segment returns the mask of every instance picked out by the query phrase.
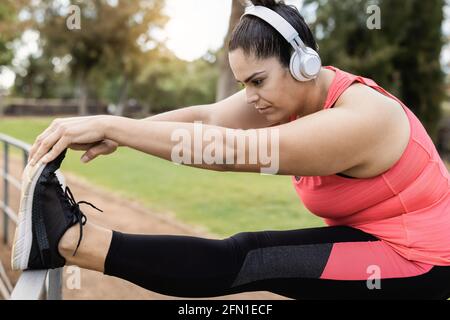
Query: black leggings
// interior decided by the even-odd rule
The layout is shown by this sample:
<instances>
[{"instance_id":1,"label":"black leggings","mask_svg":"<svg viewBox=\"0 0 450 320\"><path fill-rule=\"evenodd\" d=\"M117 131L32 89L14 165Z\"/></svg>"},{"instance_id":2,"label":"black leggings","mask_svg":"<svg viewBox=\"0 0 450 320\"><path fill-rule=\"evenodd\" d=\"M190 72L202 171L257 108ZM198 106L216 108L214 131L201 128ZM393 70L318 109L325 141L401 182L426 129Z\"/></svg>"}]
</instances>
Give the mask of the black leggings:
<instances>
[{"instance_id":1,"label":"black leggings","mask_svg":"<svg viewBox=\"0 0 450 320\"><path fill-rule=\"evenodd\" d=\"M251 291L269 291L289 298L303 299L447 299L450 294L450 266L430 266L406 260L390 249L385 243L370 235L354 228L339 226L280 231L242 232L222 240L170 235L134 235L114 232L110 248L105 263L105 274L125 279L149 290L167 295L181 297L212 297ZM379 268L381 272L378 276L371 278L372 266Z\"/></svg>"}]
</instances>

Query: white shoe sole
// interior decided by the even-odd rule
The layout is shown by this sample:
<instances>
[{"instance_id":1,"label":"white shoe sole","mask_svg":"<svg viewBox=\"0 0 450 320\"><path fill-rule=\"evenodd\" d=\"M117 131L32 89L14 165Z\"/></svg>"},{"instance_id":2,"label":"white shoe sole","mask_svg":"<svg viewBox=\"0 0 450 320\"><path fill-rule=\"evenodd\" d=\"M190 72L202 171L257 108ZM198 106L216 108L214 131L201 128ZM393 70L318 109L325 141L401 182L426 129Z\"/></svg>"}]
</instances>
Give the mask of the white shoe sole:
<instances>
[{"instance_id":1,"label":"white shoe sole","mask_svg":"<svg viewBox=\"0 0 450 320\"><path fill-rule=\"evenodd\" d=\"M36 185L39 178L46 165L40 162L33 166L27 165L22 175L22 179L20 203L18 217L18 222L15 231L11 259L11 266L13 270L26 270L28 267L29 258L32 244L32 214L33 198ZM61 184L65 189L65 182L63 176L58 169L55 173Z\"/></svg>"}]
</instances>

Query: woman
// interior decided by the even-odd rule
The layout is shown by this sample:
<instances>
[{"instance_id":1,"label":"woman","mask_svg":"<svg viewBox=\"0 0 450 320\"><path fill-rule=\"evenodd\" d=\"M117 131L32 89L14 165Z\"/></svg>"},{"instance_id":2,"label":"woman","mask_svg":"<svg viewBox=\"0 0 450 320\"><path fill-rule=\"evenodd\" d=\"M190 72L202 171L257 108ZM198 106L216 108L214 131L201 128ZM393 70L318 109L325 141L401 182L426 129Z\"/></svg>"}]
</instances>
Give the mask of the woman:
<instances>
[{"instance_id":1,"label":"woman","mask_svg":"<svg viewBox=\"0 0 450 320\"><path fill-rule=\"evenodd\" d=\"M16 237L12 264L19 269L56 268L68 263L125 279L153 291L173 296L208 297L248 291L265 290L296 299L323 298L447 298L450 293L450 182L449 175L431 140L417 118L403 103L368 79L352 75L333 67L321 67L312 33L295 8L269 0L253 0L254 5L235 28L229 44L229 61L235 77L246 88L229 98L211 105L188 107L142 120L105 116L58 119L38 137L30 152L32 173L25 194L32 198L33 206L23 210L23 220L32 219L32 232L23 230ZM214 130L225 136L233 129L248 129L231 131L238 137L247 134L249 129L258 129L257 142L269 142L268 137L276 133L279 155L278 174L294 176L293 183L304 204L328 223L327 227L282 231L243 232L222 240L163 235L132 235L104 229L87 222L68 189L64 194L54 173L58 169L67 148L86 151L82 160L89 161L101 154L110 154L119 146L127 146L167 160L173 160L173 131L182 130L194 137L197 121L202 121L204 130ZM264 166L259 159L256 163L227 162L224 155L217 163L203 161L190 164L208 170L260 172ZM303 42L287 43L289 29L279 16L295 29ZM188 143L188 157L199 153L198 147ZM225 144L225 151L238 151L234 144Z\"/></svg>"}]
</instances>

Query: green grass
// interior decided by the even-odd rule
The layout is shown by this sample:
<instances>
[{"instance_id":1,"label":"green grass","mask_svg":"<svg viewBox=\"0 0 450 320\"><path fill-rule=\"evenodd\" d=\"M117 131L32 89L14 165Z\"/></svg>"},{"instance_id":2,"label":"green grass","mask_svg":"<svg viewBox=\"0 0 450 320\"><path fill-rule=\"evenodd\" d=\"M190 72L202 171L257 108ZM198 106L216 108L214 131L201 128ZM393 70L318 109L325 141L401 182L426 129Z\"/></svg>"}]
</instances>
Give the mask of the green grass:
<instances>
[{"instance_id":1,"label":"green grass","mask_svg":"<svg viewBox=\"0 0 450 320\"><path fill-rule=\"evenodd\" d=\"M305 209L299 200L292 186L290 177L282 176L264 176L257 174L217 172L177 165L128 148L122 148L110 156L101 157L86 165L80 162L81 152L70 151L61 169L81 176L93 183L104 187L126 197L139 200L151 209L172 212L181 220L193 224L204 226L211 232L221 236L226 236L242 231L291 229L323 225L322 220L314 216ZM51 118L8 118L0 120L0 133L5 133L31 144L37 135L51 123Z\"/></svg>"}]
</instances>

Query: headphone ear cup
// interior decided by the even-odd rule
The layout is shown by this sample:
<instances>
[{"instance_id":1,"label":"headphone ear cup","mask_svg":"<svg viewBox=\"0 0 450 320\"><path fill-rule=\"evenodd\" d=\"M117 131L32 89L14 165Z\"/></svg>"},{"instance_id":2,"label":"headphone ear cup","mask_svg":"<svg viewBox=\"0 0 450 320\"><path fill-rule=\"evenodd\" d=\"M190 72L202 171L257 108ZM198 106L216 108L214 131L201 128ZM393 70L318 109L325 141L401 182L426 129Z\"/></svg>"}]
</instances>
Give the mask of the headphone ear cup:
<instances>
[{"instance_id":1,"label":"headphone ear cup","mask_svg":"<svg viewBox=\"0 0 450 320\"><path fill-rule=\"evenodd\" d=\"M294 51L291 57L290 64L290 70L291 74L296 80L304 82L312 80L316 78L320 71L321 67L321 60L318 54L312 48L307 48L306 52L301 55L296 51Z\"/></svg>"},{"instance_id":2,"label":"headphone ear cup","mask_svg":"<svg viewBox=\"0 0 450 320\"><path fill-rule=\"evenodd\" d=\"M306 53L303 58L301 64L301 70L304 75L309 78L312 79L316 78L319 73L321 69L322 65L320 57L316 51L311 48L307 47L306 49Z\"/></svg>"},{"instance_id":3,"label":"headphone ear cup","mask_svg":"<svg viewBox=\"0 0 450 320\"><path fill-rule=\"evenodd\" d=\"M297 51L294 51L291 57L290 64L290 72L291 74L294 78L295 79L299 81L307 81L310 79L306 79L302 74L301 69L302 68L301 63L301 59Z\"/></svg>"}]
</instances>

